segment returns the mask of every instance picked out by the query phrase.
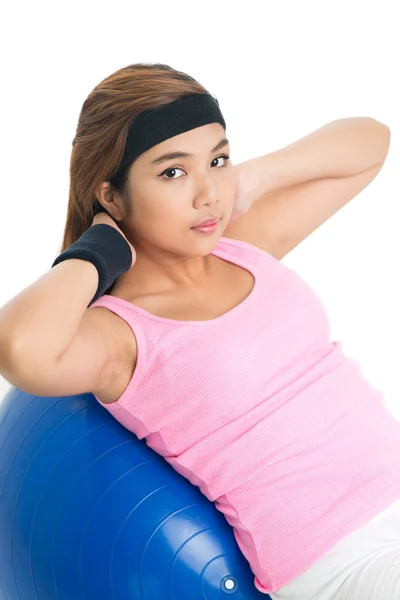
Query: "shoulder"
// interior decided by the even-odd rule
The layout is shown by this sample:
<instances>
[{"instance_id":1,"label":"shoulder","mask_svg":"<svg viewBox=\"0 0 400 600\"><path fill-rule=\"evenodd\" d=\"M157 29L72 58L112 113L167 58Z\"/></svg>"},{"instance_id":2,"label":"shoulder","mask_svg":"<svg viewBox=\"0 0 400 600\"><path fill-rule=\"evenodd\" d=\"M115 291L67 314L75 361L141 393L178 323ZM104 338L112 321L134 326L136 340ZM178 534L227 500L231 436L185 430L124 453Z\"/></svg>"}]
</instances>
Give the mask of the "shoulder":
<instances>
[{"instance_id":1,"label":"shoulder","mask_svg":"<svg viewBox=\"0 0 400 600\"><path fill-rule=\"evenodd\" d=\"M249 210L234 221L228 224L223 233L223 237L244 242L253 246L271 255L279 261L286 255L277 232L273 230L272 225L258 209L258 205L254 203Z\"/></svg>"}]
</instances>

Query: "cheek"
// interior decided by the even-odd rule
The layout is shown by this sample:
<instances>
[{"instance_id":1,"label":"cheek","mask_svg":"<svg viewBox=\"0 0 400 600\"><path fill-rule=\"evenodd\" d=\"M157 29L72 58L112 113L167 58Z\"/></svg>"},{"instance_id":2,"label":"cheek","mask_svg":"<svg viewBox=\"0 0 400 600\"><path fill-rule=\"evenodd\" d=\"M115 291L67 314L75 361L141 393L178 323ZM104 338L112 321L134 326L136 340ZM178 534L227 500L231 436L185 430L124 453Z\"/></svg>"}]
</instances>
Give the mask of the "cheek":
<instances>
[{"instance_id":1,"label":"cheek","mask_svg":"<svg viewBox=\"0 0 400 600\"><path fill-rule=\"evenodd\" d=\"M175 231L182 223L184 219L182 213L182 209L176 199L161 198L159 197L156 202L149 202L141 214L140 223L141 230L147 232L151 237L153 234L157 237L161 231L165 231L165 235L169 229L169 231Z\"/></svg>"}]
</instances>

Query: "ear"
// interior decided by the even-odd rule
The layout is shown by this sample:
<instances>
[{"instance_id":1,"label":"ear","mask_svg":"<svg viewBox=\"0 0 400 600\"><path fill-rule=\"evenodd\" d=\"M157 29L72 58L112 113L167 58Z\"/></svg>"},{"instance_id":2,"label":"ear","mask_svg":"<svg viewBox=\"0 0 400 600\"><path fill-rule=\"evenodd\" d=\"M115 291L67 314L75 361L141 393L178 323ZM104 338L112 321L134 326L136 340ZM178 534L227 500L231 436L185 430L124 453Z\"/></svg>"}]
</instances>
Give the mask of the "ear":
<instances>
[{"instance_id":1,"label":"ear","mask_svg":"<svg viewBox=\"0 0 400 600\"><path fill-rule=\"evenodd\" d=\"M125 216L125 212L123 203L120 195L113 191L109 182L102 182L95 191L95 195L99 203L106 211L115 221L122 221Z\"/></svg>"}]
</instances>

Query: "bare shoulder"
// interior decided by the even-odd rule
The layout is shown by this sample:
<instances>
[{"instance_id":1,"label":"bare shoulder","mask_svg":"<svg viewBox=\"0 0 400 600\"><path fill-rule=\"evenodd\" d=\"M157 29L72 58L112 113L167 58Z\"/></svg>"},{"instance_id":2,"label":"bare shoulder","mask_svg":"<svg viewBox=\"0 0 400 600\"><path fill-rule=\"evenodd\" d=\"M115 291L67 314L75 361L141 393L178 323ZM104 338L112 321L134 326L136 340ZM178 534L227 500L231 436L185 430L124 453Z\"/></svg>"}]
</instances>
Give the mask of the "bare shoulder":
<instances>
[{"instance_id":1,"label":"bare shoulder","mask_svg":"<svg viewBox=\"0 0 400 600\"><path fill-rule=\"evenodd\" d=\"M273 214L269 215L264 202L254 202L248 211L231 223L229 223L223 233L223 237L234 239L246 242L264 251L280 260L284 257L286 253L280 239L278 228L274 227L274 223Z\"/></svg>"},{"instance_id":2,"label":"bare shoulder","mask_svg":"<svg viewBox=\"0 0 400 600\"><path fill-rule=\"evenodd\" d=\"M133 375L137 361L137 343L136 338L132 330L126 322L120 317L105 307L99 306L88 309L83 317L89 321L92 327L97 327L102 333L102 338L109 347L112 358L108 367L107 372L98 388L90 391L98 397L101 402L107 404L115 402L122 394Z\"/></svg>"}]
</instances>

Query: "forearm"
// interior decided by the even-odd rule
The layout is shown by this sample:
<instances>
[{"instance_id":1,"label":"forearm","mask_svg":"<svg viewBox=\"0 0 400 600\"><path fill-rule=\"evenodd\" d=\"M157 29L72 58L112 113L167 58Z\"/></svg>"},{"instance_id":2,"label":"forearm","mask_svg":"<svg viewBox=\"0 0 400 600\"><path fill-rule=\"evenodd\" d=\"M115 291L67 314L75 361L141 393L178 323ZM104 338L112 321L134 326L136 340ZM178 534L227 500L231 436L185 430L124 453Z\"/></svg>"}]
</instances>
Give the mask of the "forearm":
<instances>
[{"instance_id":1,"label":"forearm","mask_svg":"<svg viewBox=\"0 0 400 600\"><path fill-rule=\"evenodd\" d=\"M257 158L258 164L257 172L259 179L258 185L259 195L281 188L288 187L306 181L329 178L340 178L360 173L384 161L388 152L390 141L390 129L382 123L371 118L364 117L337 120L329 123L317 130L281 149Z\"/></svg>"}]
</instances>

